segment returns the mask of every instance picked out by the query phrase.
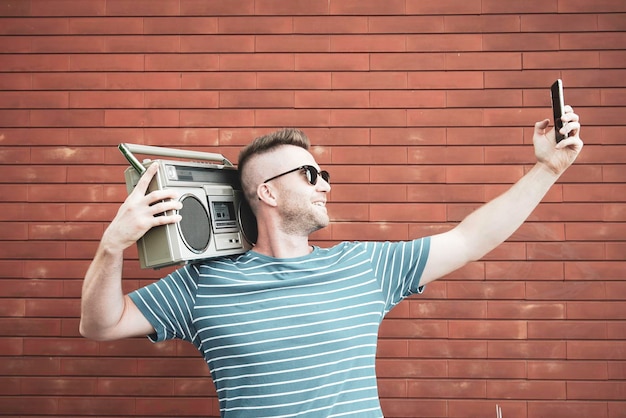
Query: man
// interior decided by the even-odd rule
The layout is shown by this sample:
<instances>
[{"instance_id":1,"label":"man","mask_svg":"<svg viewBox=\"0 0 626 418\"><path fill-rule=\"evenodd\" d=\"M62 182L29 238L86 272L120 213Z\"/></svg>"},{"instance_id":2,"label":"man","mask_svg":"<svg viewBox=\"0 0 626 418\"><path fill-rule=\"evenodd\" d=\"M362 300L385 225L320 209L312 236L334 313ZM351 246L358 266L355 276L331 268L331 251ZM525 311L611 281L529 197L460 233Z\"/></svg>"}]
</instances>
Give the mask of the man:
<instances>
[{"instance_id":1,"label":"man","mask_svg":"<svg viewBox=\"0 0 626 418\"><path fill-rule=\"evenodd\" d=\"M106 230L84 281L80 330L83 336L103 341L147 334L154 342L178 337L194 344L206 359L216 386L222 417L337 416L382 417L376 386L375 361L378 326L387 312L407 296L421 292L424 285L484 256L511 235L520 226L582 149L578 116L567 105L561 132L570 136L556 145L554 131L547 132L548 119L535 124L533 139L537 164L505 193L477 210L448 232L407 242L346 242L327 249L310 246L308 235L330 223L325 204L330 187L329 173L320 170L309 150L308 140L300 130L284 130L258 138L240 153L239 168L243 190L258 221L258 238L254 249L240 256L224 257L189 265L148 286L124 296L121 286L123 251L154 226L180 221L181 204L173 190L154 191L145 196L148 184L157 171L156 163L149 167ZM154 216L172 210L173 216Z\"/></svg>"}]
</instances>

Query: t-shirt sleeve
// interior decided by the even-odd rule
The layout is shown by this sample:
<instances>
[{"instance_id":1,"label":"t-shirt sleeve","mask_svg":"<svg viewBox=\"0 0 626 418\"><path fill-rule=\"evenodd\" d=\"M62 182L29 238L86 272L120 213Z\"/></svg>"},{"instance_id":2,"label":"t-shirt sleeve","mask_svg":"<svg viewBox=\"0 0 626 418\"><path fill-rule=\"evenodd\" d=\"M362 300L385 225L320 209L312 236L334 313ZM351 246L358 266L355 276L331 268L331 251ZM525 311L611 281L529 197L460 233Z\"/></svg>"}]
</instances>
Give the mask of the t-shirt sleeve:
<instances>
[{"instance_id":1,"label":"t-shirt sleeve","mask_svg":"<svg viewBox=\"0 0 626 418\"><path fill-rule=\"evenodd\" d=\"M193 341L195 333L192 328L192 315L198 284L198 270L192 265L188 265L151 284L130 293L129 296L146 318L154 326L156 333L148 337L154 342L177 338L189 341Z\"/></svg>"},{"instance_id":2,"label":"t-shirt sleeve","mask_svg":"<svg viewBox=\"0 0 626 418\"><path fill-rule=\"evenodd\" d=\"M413 294L422 293L424 288L419 283L424 270L429 253L430 237L410 241L390 242L370 242L365 244L370 253L373 271L378 280L385 299L385 313L405 298Z\"/></svg>"}]
</instances>

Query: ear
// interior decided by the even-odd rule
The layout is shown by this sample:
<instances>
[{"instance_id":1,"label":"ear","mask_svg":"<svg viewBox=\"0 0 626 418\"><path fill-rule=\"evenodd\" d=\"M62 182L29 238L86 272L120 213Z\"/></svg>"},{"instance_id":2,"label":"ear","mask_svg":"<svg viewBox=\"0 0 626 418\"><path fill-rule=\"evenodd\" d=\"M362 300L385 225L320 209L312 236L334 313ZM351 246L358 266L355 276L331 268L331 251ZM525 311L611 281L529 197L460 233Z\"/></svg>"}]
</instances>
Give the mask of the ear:
<instances>
[{"instance_id":1,"label":"ear","mask_svg":"<svg viewBox=\"0 0 626 418\"><path fill-rule=\"evenodd\" d=\"M277 202L275 191L271 186L266 183L262 183L257 188L257 194L258 200L263 202L271 206L276 207L278 203Z\"/></svg>"}]
</instances>

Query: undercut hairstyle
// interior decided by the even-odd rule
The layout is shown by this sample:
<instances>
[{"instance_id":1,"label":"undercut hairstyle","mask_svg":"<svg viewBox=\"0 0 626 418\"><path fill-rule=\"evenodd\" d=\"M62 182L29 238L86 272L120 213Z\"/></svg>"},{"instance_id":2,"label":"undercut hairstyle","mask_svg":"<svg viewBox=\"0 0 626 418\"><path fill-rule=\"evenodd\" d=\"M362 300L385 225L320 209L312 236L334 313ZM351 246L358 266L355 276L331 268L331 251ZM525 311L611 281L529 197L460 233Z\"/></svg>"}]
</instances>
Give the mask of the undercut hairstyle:
<instances>
[{"instance_id":1,"label":"undercut hairstyle","mask_svg":"<svg viewBox=\"0 0 626 418\"><path fill-rule=\"evenodd\" d=\"M303 131L293 128L285 128L256 138L248 145L241 150L238 159L238 170L244 193L252 207L255 199L256 190L250 190L251 188L247 186L244 180L244 174L247 164L254 156L264 154L272 151L281 146L286 145L298 146L309 151L310 145L310 140Z\"/></svg>"}]
</instances>

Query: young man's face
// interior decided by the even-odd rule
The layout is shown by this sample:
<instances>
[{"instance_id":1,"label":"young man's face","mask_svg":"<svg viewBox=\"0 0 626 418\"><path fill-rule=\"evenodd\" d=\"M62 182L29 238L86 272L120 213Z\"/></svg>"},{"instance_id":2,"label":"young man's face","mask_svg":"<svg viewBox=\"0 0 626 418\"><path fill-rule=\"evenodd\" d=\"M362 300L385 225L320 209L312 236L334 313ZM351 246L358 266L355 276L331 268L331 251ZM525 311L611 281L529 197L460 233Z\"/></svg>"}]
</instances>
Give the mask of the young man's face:
<instances>
[{"instance_id":1,"label":"young man's face","mask_svg":"<svg viewBox=\"0 0 626 418\"><path fill-rule=\"evenodd\" d=\"M308 235L328 225L329 219L326 207L327 194L330 190L330 184L319 175L319 168L313 156L305 149L294 146L282 146L272 156L273 163L268 165L267 170L269 178L299 167L307 165L314 167L316 172L308 177L305 169L297 170L274 179L267 182L268 186L273 187L277 198L277 209L281 215L283 231L287 233ZM315 184L311 184L308 178L316 177Z\"/></svg>"}]
</instances>

